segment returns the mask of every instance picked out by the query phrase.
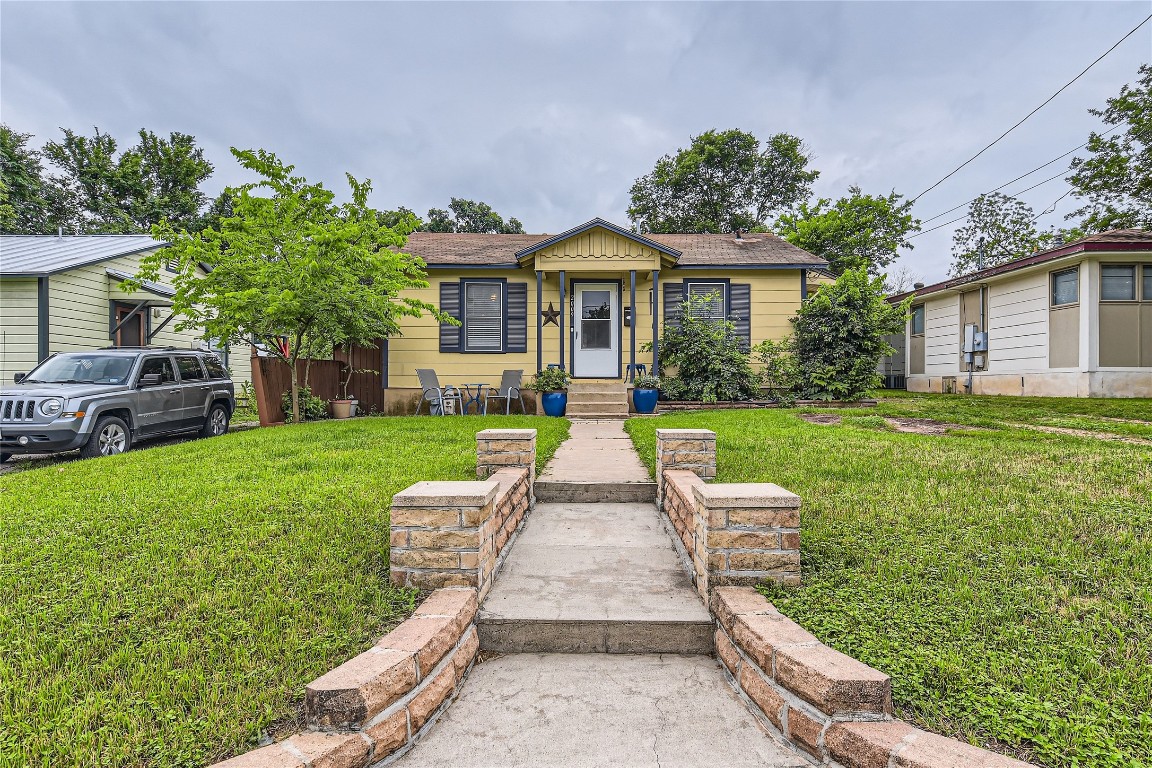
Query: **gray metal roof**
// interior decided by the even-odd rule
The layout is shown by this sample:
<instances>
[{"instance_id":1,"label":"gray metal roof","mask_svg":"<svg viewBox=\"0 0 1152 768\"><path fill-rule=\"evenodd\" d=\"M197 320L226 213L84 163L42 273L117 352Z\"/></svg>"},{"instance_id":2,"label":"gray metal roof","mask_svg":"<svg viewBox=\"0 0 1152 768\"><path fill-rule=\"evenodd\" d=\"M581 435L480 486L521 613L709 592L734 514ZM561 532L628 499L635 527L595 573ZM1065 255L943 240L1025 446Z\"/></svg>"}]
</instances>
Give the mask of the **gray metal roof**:
<instances>
[{"instance_id":1,"label":"gray metal roof","mask_svg":"<svg viewBox=\"0 0 1152 768\"><path fill-rule=\"evenodd\" d=\"M127 255L144 252L167 245L149 236L151 235L81 235L67 236L45 235L0 235L0 276L45 276Z\"/></svg>"}]
</instances>

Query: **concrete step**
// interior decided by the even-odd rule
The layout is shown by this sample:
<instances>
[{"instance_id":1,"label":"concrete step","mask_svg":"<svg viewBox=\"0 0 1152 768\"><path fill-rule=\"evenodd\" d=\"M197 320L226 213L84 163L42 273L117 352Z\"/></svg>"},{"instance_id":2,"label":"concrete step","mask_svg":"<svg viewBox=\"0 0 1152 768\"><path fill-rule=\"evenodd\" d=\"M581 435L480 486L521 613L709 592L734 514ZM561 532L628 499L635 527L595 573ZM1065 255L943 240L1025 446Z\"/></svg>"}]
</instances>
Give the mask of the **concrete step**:
<instances>
[{"instance_id":1,"label":"concrete step","mask_svg":"<svg viewBox=\"0 0 1152 768\"><path fill-rule=\"evenodd\" d=\"M538 503L654 503L656 498L656 482L578 482L538 480L534 486L534 492Z\"/></svg>"},{"instance_id":2,"label":"concrete step","mask_svg":"<svg viewBox=\"0 0 1152 768\"><path fill-rule=\"evenodd\" d=\"M570 399L574 395L578 396L588 394L609 394L624 397L627 395L627 385L621 382L582 381L574 380L569 383L568 391Z\"/></svg>"},{"instance_id":3,"label":"concrete step","mask_svg":"<svg viewBox=\"0 0 1152 768\"><path fill-rule=\"evenodd\" d=\"M569 416L581 416L587 414L612 414L626 416L628 412L627 402L622 400L617 402L599 400L593 401L578 401L569 400L566 406L565 414Z\"/></svg>"},{"instance_id":4,"label":"concrete step","mask_svg":"<svg viewBox=\"0 0 1152 768\"><path fill-rule=\"evenodd\" d=\"M711 621L613 621L604 619L570 620L526 619L499 619L481 615L476 621L481 649L498 653L597 653L711 655L714 651L714 627Z\"/></svg>"},{"instance_id":5,"label":"concrete step","mask_svg":"<svg viewBox=\"0 0 1152 768\"><path fill-rule=\"evenodd\" d=\"M619 412L611 413L568 414L569 418L574 419L596 421L609 421L613 420L620 422L638 414L631 414Z\"/></svg>"}]
</instances>

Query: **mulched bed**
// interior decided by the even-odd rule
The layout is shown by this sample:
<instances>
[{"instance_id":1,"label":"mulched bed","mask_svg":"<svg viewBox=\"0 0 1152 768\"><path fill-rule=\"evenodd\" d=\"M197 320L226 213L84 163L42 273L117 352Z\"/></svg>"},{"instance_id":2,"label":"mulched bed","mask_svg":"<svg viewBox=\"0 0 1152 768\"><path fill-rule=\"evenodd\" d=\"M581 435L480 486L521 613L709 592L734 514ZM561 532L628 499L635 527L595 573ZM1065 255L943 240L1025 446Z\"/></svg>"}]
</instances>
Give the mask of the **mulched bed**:
<instances>
[{"instance_id":1,"label":"mulched bed","mask_svg":"<svg viewBox=\"0 0 1152 768\"><path fill-rule=\"evenodd\" d=\"M797 407L846 408L869 407L877 405L878 400L844 401L825 401L799 400L791 405L783 405L777 401L753 401L732 401L712 403L706 403L699 401L659 401L658 411L665 412L707 410L768 409L786 407Z\"/></svg>"}]
</instances>

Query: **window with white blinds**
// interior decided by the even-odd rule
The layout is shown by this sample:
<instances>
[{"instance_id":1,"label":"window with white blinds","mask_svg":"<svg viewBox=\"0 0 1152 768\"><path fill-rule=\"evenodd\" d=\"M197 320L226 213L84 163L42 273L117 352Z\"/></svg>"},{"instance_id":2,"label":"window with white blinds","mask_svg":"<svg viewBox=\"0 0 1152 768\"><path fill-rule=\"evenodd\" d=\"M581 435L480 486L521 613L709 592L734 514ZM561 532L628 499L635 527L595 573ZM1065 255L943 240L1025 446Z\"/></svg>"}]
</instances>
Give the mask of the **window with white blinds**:
<instances>
[{"instance_id":1,"label":"window with white blinds","mask_svg":"<svg viewBox=\"0 0 1152 768\"><path fill-rule=\"evenodd\" d=\"M707 320L721 320L727 318L727 309L725 299L725 283L713 283L693 282L688 284L688 293L692 296L713 296L713 300L700 306L697 311L698 316Z\"/></svg>"},{"instance_id":2,"label":"window with white blinds","mask_svg":"<svg viewBox=\"0 0 1152 768\"><path fill-rule=\"evenodd\" d=\"M494 282L466 282L464 288L464 330L465 352L503 352L503 331L504 327L503 304L503 284Z\"/></svg>"}]
</instances>

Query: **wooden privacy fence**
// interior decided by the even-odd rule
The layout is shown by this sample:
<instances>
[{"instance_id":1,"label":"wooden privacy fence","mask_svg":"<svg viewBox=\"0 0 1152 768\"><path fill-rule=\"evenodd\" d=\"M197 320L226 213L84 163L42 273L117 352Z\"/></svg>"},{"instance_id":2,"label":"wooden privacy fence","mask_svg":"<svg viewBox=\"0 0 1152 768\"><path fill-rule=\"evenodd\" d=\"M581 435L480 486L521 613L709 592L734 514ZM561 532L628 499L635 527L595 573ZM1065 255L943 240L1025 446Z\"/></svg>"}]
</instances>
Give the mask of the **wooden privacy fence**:
<instances>
[{"instance_id":1,"label":"wooden privacy fence","mask_svg":"<svg viewBox=\"0 0 1152 768\"><path fill-rule=\"evenodd\" d=\"M342 396L341 383L346 364L354 369L371 371L367 373L353 373L348 388L349 397L359 400L358 413L384 412L384 390L385 386L384 341L377 347L353 346L349 348L337 347L331 360L300 360L297 367L301 387L305 386L304 377L306 367L308 372L308 384L314 396L329 401ZM283 396L291 389L291 368L277 358L253 355L252 360L252 383L257 403L261 427L286 421L286 415L282 407Z\"/></svg>"}]
</instances>

